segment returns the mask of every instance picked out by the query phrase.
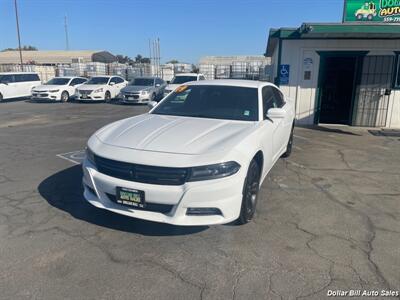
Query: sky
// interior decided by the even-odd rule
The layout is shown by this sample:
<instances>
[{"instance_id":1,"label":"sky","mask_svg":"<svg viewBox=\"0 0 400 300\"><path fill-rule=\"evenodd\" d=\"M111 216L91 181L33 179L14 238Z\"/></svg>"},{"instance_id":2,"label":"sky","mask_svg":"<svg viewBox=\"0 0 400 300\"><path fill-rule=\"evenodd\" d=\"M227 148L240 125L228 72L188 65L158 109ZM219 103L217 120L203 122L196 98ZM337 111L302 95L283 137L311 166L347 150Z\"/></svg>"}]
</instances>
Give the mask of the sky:
<instances>
[{"instance_id":1,"label":"sky","mask_svg":"<svg viewBox=\"0 0 400 300\"><path fill-rule=\"evenodd\" d=\"M32 45L41 50L64 50L66 47L64 25L64 16L67 16L70 50L107 50L114 54L121 54L134 57L138 54L149 57L149 39L160 38L161 62L176 59L183 62L196 63L201 57L209 55L262 55L265 51L269 28L298 27L304 22L341 22L343 11L343 0L147 0L17 0L19 13L21 38L22 45ZM0 0L0 49L17 47L17 38L14 5L14 0Z\"/></svg>"}]
</instances>

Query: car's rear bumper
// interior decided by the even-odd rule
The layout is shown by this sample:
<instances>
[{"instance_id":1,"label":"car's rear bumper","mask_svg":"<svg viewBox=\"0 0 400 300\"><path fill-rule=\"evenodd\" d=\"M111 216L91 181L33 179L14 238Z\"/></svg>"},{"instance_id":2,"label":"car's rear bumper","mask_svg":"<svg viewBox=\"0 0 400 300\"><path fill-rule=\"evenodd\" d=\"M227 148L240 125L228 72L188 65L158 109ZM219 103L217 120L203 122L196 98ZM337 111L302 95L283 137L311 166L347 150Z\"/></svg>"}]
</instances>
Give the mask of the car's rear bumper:
<instances>
[{"instance_id":1,"label":"car's rear bumper","mask_svg":"<svg viewBox=\"0 0 400 300\"><path fill-rule=\"evenodd\" d=\"M146 220L177 225L190 226L211 225L228 223L237 219L240 212L242 197L242 189L245 175L243 170L232 176L222 179L187 183L180 186L146 184L124 180L108 176L98 172L95 167L89 161L85 160L83 164L83 174L84 196L86 200L96 207L104 209L120 214ZM141 210L121 205L111 200L110 195L115 196L116 192L116 187L122 187L144 191L146 203L158 204L171 206L171 210L166 213ZM212 208L220 211L216 214L206 215L187 215L188 208Z\"/></svg>"}]
</instances>

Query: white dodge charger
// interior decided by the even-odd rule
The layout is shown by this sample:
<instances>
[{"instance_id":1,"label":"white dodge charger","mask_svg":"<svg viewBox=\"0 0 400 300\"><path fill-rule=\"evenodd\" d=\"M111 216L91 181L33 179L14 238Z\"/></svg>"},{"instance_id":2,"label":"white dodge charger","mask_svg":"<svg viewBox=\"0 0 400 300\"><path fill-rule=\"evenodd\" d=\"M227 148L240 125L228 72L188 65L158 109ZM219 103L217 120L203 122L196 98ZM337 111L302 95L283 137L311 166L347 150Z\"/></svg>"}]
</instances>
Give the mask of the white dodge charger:
<instances>
[{"instance_id":1,"label":"white dodge charger","mask_svg":"<svg viewBox=\"0 0 400 300\"><path fill-rule=\"evenodd\" d=\"M148 220L178 225L207 225L228 223L236 220L240 225L248 222L254 217L260 185L277 160L282 156L287 157L292 150L294 119L294 107L292 102L284 97L281 91L275 85L265 82L232 80L195 81L179 87L160 102L149 113L117 121L98 130L88 141L86 158L83 164L83 173L84 197L94 206L127 216Z\"/></svg>"}]
</instances>

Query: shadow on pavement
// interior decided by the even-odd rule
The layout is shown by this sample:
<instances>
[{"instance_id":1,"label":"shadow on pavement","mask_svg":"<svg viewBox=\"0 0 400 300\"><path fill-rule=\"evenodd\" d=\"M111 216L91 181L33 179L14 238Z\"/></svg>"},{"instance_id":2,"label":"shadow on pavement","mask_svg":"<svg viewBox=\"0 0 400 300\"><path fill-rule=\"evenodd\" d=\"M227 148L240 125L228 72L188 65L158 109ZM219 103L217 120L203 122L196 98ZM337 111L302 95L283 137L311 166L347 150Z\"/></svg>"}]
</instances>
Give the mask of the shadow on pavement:
<instances>
[{"instance_id":1,"label":"shadow on pavement","mask_svg":"<svg viewBox=\"0 0 400 300\"><path fill-rule=\"evenodd\" d=\"M68 213L75 218L100 226L117 230L151 236L185 235L197 233L208 229L208 226L190 227L172 226L172 225L150 222L128 217L110 212L106 210L95 208L83 198L83 190L81 182L82 178L82 174L81 165L77 165L61 171L43 180L38 186L38 190L42 197L51 205Z\"/></svg>"},{"instance_id":2,"label":"shadow on pavement","mask_svg":"<svg viewBox=\"0 0 400 300\"><path fill-rule=\"evenodd\" d=\"M308 129L326 132L330 133L334 133L348 135L358 136L362 136L363 135L359 134L349 131L346 131L338 128L334 128L326 127L318 125L295 125L298 127L306 128Z\"/></svg>"}]
</instances>

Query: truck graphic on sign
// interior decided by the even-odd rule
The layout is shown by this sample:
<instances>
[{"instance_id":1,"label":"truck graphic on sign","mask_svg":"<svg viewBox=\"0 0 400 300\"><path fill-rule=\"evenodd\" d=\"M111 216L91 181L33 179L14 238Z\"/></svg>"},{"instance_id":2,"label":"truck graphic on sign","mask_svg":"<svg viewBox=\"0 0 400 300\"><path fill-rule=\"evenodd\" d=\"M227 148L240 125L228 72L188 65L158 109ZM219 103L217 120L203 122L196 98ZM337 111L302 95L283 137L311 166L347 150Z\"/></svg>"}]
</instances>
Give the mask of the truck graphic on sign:
<instances>
[{"instance_id":1,"label":"truck graphic on sign","mask_svg":"<svg viewBox=\"0 0 400 300\"><path fill-rule=\"evenodd\" d=\"M358 21L359 20L360 21L364 19L371 21L377 14L376 4L372 1L368 2L366 2L361 8L356 11L355 15Z\"/></svg>"}]
</instances>

